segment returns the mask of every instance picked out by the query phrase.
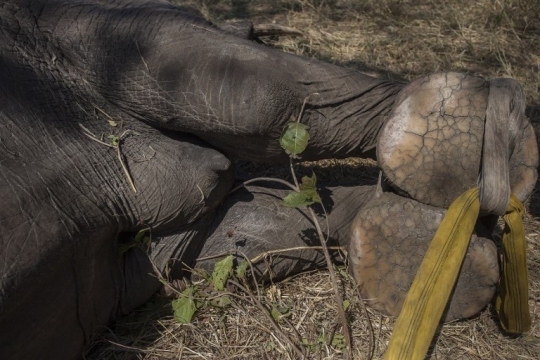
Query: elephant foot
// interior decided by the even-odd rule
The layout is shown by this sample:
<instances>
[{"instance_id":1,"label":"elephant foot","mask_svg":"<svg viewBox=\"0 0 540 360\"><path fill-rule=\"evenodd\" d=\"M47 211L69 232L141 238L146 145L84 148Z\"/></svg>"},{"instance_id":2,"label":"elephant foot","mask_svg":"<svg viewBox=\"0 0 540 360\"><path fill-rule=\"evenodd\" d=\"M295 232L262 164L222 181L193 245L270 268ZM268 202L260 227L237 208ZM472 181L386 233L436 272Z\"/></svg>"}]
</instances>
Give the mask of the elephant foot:
<instances>
[{"instance_id":1,"label":"elephant foot","mask_svg":"<svg viewBox=\"0 0 540 360\"><path fill-rule=\"evenodd\" d=\"M392 193L383 193L360 210L352 224L351 238L348 251L350 271L358 283L363 297L371 306L386 314L395 316L399 314L408 291L433 237L446 212L444 209L418 203L414 200L401 197ZM493 299L499 277L499 270L496 245L490 239L473 235L449 304L443 317L445 321L467 318L475 315ZM480 229L482 225L478 223L475 233L486 233L485 229Z\"/></svg>"},{"instance_id":2,"label":"elephant foot","mask_svg":"<svg viewBox=\"0 0 540 360\"><path fill-rule=\"evenodd\" d=\"M377 160L388 184L401 197L391 193L382 193L358 213L353 223L349 252L352 273L361 287L363 296L375 307L390 315L398 315L426 251L448 207L461 193L478 186L480 191L480 214L493 216L505 214L511 193L524 202L531 193L537 179L538 151L533 128L525 115L525 97L521 85L513 79L497 79L489 81L463 74L449 72L424 76L404 87L396 99L393 109L378 139ZM478 234L491 235L486 229L481 229L478 221L476 228L444 318L448 321L473 316L483 308L493 297L499 277L497 249L492 241Z\"/></svg>"},{"instance_id":3,"label":"elephant foot","mask_svg":"<svg viewBox=\"0 0 540 360\"><path fill-rule=\"evenodd\" d=\"M538 149L533 128L525 115L525 98L523 89L517 81L510 79L497 79L489 81L459 73L435 73L420 78L407 85L398 95L393 109L378 140L377 159L381 169L396 192L415 199L425 204L446 208L463 192L480 184L482 193L482 209L485 213L504 214L509 199L509 188L521 201L525 201L532 191L537 178ZM503 204L495 208L486 204L490 198L492 202Z\"/></svg>"}]
</instances>

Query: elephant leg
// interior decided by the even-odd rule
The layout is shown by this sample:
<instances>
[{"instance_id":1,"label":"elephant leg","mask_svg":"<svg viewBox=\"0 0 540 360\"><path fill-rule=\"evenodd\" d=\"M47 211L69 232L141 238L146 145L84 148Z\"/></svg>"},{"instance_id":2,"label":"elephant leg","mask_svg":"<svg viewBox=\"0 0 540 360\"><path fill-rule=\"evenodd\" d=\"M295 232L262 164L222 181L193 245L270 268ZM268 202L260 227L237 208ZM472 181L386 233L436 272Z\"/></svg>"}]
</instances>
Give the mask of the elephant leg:
<instances>
[{"instance_id":1,"label":"elephant leg","mask_svg":"<svg viewBox=\"0 0 540 360\"><path fill-rule=\"evenodd\" d=\"M27 156L25 148L20 147L20 167L3 168L0 180L5 210L0 221L1 258L0 266L3 270L0 291L0 332L11 336L0 338L0 359L76 358L95 333L114 318L145 302L159 287L143 258L135 250L122 253L117 237L123 232L135 232L148 227L156 233L196 222L217 207L228 193L233 181L230 163L225 156L190 137L166 136L153 129L138 126L137 135L126 138L121 144L121 155L138 192L132 189L115 150L102 145L75 131L69 134L78 138L52 144L38 143L56 150L32 150L32 155L47 155L36 159ZM66 144L60 149L54 147ZM142 274L141 278L132 277Z\"/></svg>"},{"instance_id":2,"label":"elephant leg","mask_svg":"<svg viewBox=\"0 0 540 360\"><path fill-rule=\"evenodd\" d=\"M169 260L176 257L186 249L202 243L204 239L203 235L214 216L214 210L226 197L233 183L232 168L228 159L220 153L210 148L199 140L187 135L168 135L171 137L154 137L152 131L144 137L135 136L127 139L123 149L137 189L137 193L129 191L133 212L130 223L125 229L128 233L126 238L133 239L133 235L140 229L149 228L150 243L148 247L133 247L121 255L121 263L124 281L124 291L119 303L118 314L125 314L144 303L160 288L161 284L156 275L156 271L162 271L169 266ZM160 241L174 232L174 242Z\"/></svg>"},{"instance_id":3,"label":"elephant leg","mask_svg":"<svg viewBox=\"0 0 540 360\"><path fill-rule=\"evenodd\" d=\"M348 247L350 270L360 286L362 295L373 307L387 314L395 316L399 314L408 291L433 237L446 212L444 209L422 204L414 200L401 197L392 193L383 193L359 211L351 227L351 240ZM479 235L486 236L486 231L479 223L472 238L449 304L446 311L445 321L470 317L476 314L487 305L494 295L499 277L497 250L494 242Z\"/></svg>"},{"instance_id":4,"label":"elephant leg","mask_svg":"<svg viewBox=\"0 0 540 360\"><path fill-rule=\"evenodd\" d=\"M326 264L321 249L309 249L309 247L320 245L314 226L306 210L283 207L280 202L291 191L251 186L247 189L242 189L231 194L218 209L213 219L201 219L197 229L182 229L158 240L159 246L151 256L161 259L173 258L177 260L175 264L171 264L171 273L173 277L185 276L184 263L193 268L201 268L211 273L217 259L211 256L226 253L235 253L240 262L243 258L243 254L254 261L256 276L259 280L284 278L304 271L318 268ZM373 194L374 186L360 186L358 187L340 187L330 188L320 191L323 202L328 213L329 233L327 233L325 221L321 211L317 211L320 224L325 234L329 236L329 245L345 245L348 240L350 225L354 215ZM186 236L191 238L204 239L204 241L190 241L188 246L178 246ZM300 248L296 250L278 251L292 248ZM266 258L261 254L269 254Z\"/></svg>"}]
</instances>

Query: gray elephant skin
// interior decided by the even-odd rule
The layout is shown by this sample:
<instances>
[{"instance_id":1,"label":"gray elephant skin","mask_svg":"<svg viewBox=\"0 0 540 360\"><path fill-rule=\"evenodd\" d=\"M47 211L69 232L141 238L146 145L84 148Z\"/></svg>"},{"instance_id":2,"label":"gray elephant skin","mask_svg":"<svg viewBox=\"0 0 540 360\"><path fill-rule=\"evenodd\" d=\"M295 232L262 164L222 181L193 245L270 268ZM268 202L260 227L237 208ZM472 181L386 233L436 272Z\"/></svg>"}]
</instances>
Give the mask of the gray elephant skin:
<instances>
[{"instance_id":1,"label":"gray elephant skin","mask_svg":"<svg viewBox=\"0 0 540 360\"><path fill-rule=\"evenodd\" d=\"M153 270L168 267L174 277L184 276L181 263L209 268L213 263L196 259L239 248L249 256L279 248L318 244L304 211L279 207L284 191L260 187L229 193L234 183L231 159L283 164L289 160L277 142L285 125L298 117L304 99L310 96L301 121L310 127L311 140L302 160L379 156L388 179L375 186L331 187L321 193L329 213L330 241L345 245L351 237L353 275L362 283L364 294L375 295L374 305L389 313L398 312L403 297L440 218L449 202L462 191L474 186L480 170L484 119L489 111L489 82L459 74L435 74L407 85L373 78L358 72L315 60L287 54L249 40L250 27L238 37L166 2L157 0L4 0L0 5L0 234L0 359L70 359L80 357L83 349L103 326L147 301L160 287ZM468 317L493 294L498 272L496 253L487 230L474 236L460 289L446 318ZM534 133L525 118L508 144L511 187L524 200L534 187L538 158ZM271 274L277 278L322 265L324 257L317 251L298 251L275 261ZM123 239L145 228L152 228L152 245L146 252L138 248L120 252ZM523 120L523 94L517 91L505 97ZM413 133L425 140L412 151L398 141ZM401 226L414 237L394 247L396 226ZM425 116L438 104L439 109L453 109L452 121L440 110L441 118ZM397 207L419 209L427 215L404 218ZM418 118L432 120L427 131L415 122ZM392 274L392 265L408 269L399 276ZM269 276L264 266L256 266L260 277ZM454 146L438 148L432 142L450 143ZM472 298L476 309L464 311ZM410 248L406 261L399 253ZM438 125L441 133L429 140ZM443 160L443 170L433 165ZM424 175L411 180L410 173Z\"/></svg>"}]
</instances>

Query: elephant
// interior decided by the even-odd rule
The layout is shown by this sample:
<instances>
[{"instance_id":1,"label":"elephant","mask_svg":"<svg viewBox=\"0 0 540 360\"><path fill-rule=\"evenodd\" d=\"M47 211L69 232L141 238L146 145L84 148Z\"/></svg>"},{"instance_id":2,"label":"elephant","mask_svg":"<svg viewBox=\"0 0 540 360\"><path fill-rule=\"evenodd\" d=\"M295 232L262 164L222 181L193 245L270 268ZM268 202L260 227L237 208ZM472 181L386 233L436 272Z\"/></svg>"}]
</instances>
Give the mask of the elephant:
<instances>
[{"instance_id":1,"label":"elephant","mask_svg":"<svg viewBox=\"0 0 540 360\"><path fill-rule=\"evenodd\" d=\"M534 132L524 113L524 92L514 80L488 81L458 73L433 74L408 84L375 78L347 68L278 51L253 40L253 26L223 29L163 0L7 0L0 4L0 189L3 201L0 217L1 256L0 317L0 358L77 358L101 327L147 301L161 286L153 271L168 268L171 277L185 277L184 264L208 269L215 262L210 255L237 251L252 257L268 250L318 244L305 210L279 207L284 190L270 187L251 187L230 193L235 182L232 159L269 163L287 163L289 159L277 141L287 123L299 120L308 126L311 140L301 160L353 157L377 158L384 173L377 185L335 186L320 191L328 212L329 242L349 245L351 271L377 308L394 314L445 209L458 192L476 186L480 173L482 181L495 178L494 188L507 195L509 187L523 201L530 195L537 177L538 153ZM493 221L478 226L446 319L467 317L485 305L494 292L498 276L497 253L490 239ZM278 258L268 270L264 264L255 264L258 279L283 277L322 265L324 257L317 251L299 250ZM514 118L499 151L483 153L487 119L506 117ZM134 248L121 252L129 236L149 227L153 237L148 249ZM499 214L507 199L502 196L486 196L496 204L484 207L486 219ZM494 165L485 165L492 152L503 170L493 175ZM396 231L412 233L413 240L392 236ZM422 216L402 216L413 207ZM405 268L398 280L394 267ZM371 254L365 249L380 246Z\"/></svg>"}]
</instances>

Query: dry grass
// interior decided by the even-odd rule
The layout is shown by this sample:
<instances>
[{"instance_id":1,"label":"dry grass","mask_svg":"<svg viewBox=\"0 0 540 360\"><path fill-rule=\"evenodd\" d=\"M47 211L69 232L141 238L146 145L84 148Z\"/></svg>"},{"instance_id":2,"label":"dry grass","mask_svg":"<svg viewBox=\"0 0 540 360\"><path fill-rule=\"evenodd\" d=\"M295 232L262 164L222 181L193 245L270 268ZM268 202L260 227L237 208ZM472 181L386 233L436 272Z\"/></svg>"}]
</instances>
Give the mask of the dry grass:
<instances>
[{"instance_id":1,"label":"dry grass","mask_svg":"<svg viewBox=\"0 0 540 360\"><path fill-rule=\"evenodd\" d=\"M525 86L529 106L526 112L540 133L540 0L483 0L475 2L464 0L364 0L191 0L181 2L196 7L216 23L246 16L258 23L274 22L301 30L306 34L303 38L267 39L268 43L285 51L316 57L378 76L406 80L431 72L443 70L458 70L487 78L500 77L515 77ZM233 304L225 310L209 306L202 309L191 324L184 325L173 321L170 300L157 297L137 311L113 324L94 344L87 357L93 359L157 359L202 358L297 359L289 344L277 333L250 296L236 291ZM443 327L430 354L433 359L540 359L540 188L537 184L525 222L528 245L530 280L530 304L533 321L532 332L520 337L507 336L500 330L491 305L474 319L447 324ZM343 359L339 343L328 344L334 335L341 333L328 274L324 272L313 272L264 288L261 301L268 306L290 310L290 315L278 324L292 342L309 344L303 347L311 359ZM368 309L366 314L349 278L344 275L340 279L345 298L351 301L349 312L356 359L368 359L370 345L374 345L374 359L381 359L390 337L394 320ZM376 171L370 164L356 159L341 161L332 160L299 166L305 171L317 165L319 178L338 183L357 178L373 179ZM288 176L288 169L239 163L238 176L245 178L260 175Z\"/></svg>"}]
</instances>

